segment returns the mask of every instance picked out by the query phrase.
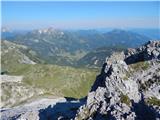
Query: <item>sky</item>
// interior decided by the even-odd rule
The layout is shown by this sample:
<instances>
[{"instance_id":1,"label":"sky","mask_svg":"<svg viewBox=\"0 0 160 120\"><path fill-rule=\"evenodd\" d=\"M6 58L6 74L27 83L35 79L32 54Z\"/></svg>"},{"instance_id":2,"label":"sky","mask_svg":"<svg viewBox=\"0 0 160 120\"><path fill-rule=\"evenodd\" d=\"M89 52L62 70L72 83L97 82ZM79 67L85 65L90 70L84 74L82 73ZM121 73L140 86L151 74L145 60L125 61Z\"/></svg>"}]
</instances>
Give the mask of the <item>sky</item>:
<instances>
[{"instance_id":1,"label":"sky","mask_svg":"<svg viewBox=\"0 0 160 120\"><path fill-rule=\"evenodd\" d=\"M78 2L65 2L41 1L13 1L4 1L1 3L2 11L2 26L7 27L13 29L32 29L50 27L64 29L76 29L81 28L79 29L100 28L156 28L160 27L160 11L159 6L160 8L160 2L146 1L137 2L139 1L130 2L128 1L120 2L116 1L104 2L82 2L84 1Z\"/></svg>"}]
</instances>

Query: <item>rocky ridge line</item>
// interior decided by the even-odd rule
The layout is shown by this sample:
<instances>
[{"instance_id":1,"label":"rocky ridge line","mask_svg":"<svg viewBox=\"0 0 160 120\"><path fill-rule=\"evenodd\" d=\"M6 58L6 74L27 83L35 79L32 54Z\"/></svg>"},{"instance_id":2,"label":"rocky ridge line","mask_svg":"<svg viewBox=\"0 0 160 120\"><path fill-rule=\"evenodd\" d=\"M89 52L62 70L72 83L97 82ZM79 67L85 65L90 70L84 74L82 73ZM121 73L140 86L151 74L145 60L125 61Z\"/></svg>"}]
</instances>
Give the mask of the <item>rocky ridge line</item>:
<instances>
[{"instance_id":1,"label":"rocky ridge line","mask_svg":"<svg viewBox=\"0 0 160 120\"><path fill-rule=\"evenodd\" d=\"M128 49L127 51L120 53L114 53L111 57L107 58L105 63L103 66L101 73L97 78L91 90L88 94L86 104L80 107L74 120L133 120L160 120L160 63L159 65L160 59L160 41L150 41L141 47L136 49Z\"/></svg>"}]
</instances>

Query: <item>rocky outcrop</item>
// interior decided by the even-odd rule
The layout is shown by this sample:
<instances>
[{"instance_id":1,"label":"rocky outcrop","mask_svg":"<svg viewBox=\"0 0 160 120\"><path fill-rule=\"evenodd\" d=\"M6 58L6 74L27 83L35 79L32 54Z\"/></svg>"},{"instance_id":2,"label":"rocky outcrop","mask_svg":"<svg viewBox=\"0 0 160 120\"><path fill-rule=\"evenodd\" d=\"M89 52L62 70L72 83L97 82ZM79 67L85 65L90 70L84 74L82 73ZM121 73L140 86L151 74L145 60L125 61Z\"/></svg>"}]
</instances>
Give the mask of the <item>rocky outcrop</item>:
<instances>
[{"instance_id":1,"label":"rocky outcrop","mask_svg":"<svg viewBox=\"0 0 160 120\"><path fill-rule=\"evenodd\" d=\"M160 118L160 60L160 41L150 41L142 47L135 49L128 49L127 51L120 53L115 53L108 58L107 58L100 75L97 78L92 88L87 97L87 101L84 105L80 107L74 120L125 120L159 120Z\"/></svg>"},{"instance_id":2,"label":"rocky outcrop","mask_svg":"<svg viewBox=\"0 0 160 120\"><path fill-rule=\"evenodd\" d=\"M160 59L160 42L154 41L150 41L143 46L136 49L129 49L126 51L125 52L125 62L128 64L130 64L141 61L145 61L155 59Z\"/></svg>"}]
</instances>

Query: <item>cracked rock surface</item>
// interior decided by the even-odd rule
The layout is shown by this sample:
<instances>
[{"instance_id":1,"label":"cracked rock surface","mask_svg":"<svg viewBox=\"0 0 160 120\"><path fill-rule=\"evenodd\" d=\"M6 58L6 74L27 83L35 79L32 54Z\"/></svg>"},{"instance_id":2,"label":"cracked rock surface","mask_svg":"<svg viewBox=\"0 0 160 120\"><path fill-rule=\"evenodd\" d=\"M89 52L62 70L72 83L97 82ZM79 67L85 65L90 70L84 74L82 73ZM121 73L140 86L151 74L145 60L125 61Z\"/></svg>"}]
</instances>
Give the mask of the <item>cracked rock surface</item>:
<instances>
[{"instance_id":1,"label":"cracked rock surface","mask_svg":"<svg viewBox=\"0 0 160 120\"><path fill-rule=\"evenodd\" d=\"M87 97L86 103L80 107L76 115L75 120L160 120L160 41L150 41L141 47L136 49L128 49L127 51L120 53L115 53L108 58L106 58L106 62L103 66L101 73L97 78L92 88Z\"/></svg>"}]
</instances>

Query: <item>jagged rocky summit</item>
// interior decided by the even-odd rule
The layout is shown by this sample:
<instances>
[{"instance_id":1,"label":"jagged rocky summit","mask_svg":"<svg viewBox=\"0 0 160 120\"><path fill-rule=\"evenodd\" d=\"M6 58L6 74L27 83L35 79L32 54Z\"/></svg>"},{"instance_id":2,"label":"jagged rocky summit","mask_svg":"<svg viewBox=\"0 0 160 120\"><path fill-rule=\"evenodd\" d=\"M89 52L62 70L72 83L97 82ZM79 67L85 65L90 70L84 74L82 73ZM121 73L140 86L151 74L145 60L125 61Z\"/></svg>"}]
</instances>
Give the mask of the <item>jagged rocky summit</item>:
<instances>
[{"instance_id":1,"label":"jagged rocky summit","mask_svg":"<svg viewBox=\"0 0 160 120\"><path fill-rule=\"evenodd\" d=\"M129 49L126 51L119 53L115 53L108 58L106 58L106 62L103 66L101 73L97 78L89 93L87 97L86 103L80 107L76 115L75 120L160 120L160 41L150 41L143 46L136 49Z\"/></svg>"}]
</instances>

